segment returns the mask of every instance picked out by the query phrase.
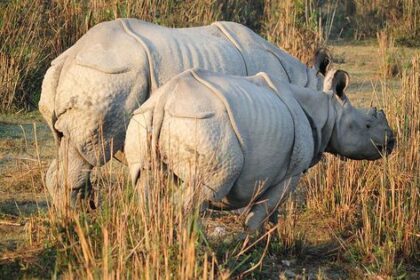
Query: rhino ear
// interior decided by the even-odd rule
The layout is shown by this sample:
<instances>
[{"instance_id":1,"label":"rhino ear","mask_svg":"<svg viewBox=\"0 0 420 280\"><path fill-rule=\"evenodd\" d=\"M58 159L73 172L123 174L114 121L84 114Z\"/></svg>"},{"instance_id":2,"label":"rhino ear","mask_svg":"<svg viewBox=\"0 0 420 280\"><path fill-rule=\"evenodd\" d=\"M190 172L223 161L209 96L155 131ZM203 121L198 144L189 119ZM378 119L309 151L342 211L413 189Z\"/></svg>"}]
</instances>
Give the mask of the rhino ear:
<instances>
[{"instance_id":1,"label":"rhino ear","mask_svg":"<svg viewBox=\"0 0 420 280\"><path fill-rule=\"evenodd\" d=\"M332 61L330 53L326 48L321 48L316 51L316 52L313 59L314 68L320 73L325 76L327 72L328 67Z\"/></svg>"},{"instance_id":2,"label":"rhino ear","mask_svg":"<svg viewBox=\"0 0 420 280\"><path fill-rule=\"evenodd\" d=\"M345 97L345 90L349 84L350 78L349 74L345 71L341 70L337 70L334 74L332 81L332 89L337 96L341 98L339 99L344 99Z\"/></svg>"}]
</instances>

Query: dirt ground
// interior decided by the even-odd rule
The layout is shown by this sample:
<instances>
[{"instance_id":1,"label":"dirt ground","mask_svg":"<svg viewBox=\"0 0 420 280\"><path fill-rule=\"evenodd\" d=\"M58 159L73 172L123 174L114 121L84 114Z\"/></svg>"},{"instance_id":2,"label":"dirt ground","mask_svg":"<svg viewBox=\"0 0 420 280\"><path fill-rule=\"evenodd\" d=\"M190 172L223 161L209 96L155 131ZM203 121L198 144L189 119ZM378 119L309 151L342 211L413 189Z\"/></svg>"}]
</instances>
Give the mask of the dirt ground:
<instances>
[{"instance_id":1,"label":"dirt ground","mask_svg":"<svg viewBox=\"0 0 420 280\"><path fill-rule=\"evenodd\" d=\"M33 253L28 249L31 242L28 228L32 216L40 215L47 211L48 201L41 174L44 173L55 153L54 142L48 127L38 112L0 115L0 269L11 269L12 273L7 276L29 277L36 276L42 278L42 274L32 274L24 264L33 262L22 262L22 259L28 259L42 257L36 249ZM271 271L283 271L288 278L293 278L297 275L304 275L314 277L321 269L326 276L331 279L345 279L351 276L347 273L350 269L336 262L332 262L329 257L339 245L331 241L331 237L325 234L328 221L328 217L321 218L308 215L299 219L297 228L306 233L307 239L305 244L314 244L314 246L306 246L302 254L307 256L299 261L287 257L271 255L264 261L264 265L275 266ZM356 45L338 44L331 47L332 52L335 59L335 67L345 70L351 74L351 84L347 92L354 103L366 107L372 103L379 107L383 101L380 88L379 63L377 48L372 41ZM208 225L216 240L220 234L225 239L234 230L229 226L229 218L216 215ZM400 49L399 54L404 59L408 61L416 50L408 49ZM393 88L399 86L396 81L391 80Z\"/></svg>"}]
</instances>

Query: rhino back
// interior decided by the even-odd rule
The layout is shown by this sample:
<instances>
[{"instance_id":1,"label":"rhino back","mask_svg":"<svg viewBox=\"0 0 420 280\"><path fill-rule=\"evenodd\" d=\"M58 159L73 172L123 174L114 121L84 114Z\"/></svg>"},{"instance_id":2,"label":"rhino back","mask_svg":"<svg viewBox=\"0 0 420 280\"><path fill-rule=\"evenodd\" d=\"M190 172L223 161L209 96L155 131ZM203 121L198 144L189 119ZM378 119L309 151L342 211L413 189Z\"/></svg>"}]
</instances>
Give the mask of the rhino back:
<instances>
[{"instance_id":1,"label":"rhino back","mask_svg":"<svg viewBox=\"0 0 420 280\"><path fill-rule=\"evenodd\" d=\"M216 22L212 24L217 26L233 44L237 46L243 56L248 68L248 75L253 75L259 72L264 72L269 73L272 77L276 77L300 86L307 86L308 82L308 70L307 66L281 48L275 46L245 26L234 22Z\"/></svg>"},{"instance_id":2,"label":"rhino back","mask_svg":"<svg viewBox=\"0 0 420 280\"><path fill-rule=\"evenodd\" d=\"M191 68L200 68L212 71L240 75L246 75L244 62L238 50L225 37L216 26L208 26L188 28L169 28L133 19L123 19L121 20L125 25L127 30L143 45L147 46L153 70L151 74L153 87L158 87L177 74Z\"/></svg>"}]
</instances>

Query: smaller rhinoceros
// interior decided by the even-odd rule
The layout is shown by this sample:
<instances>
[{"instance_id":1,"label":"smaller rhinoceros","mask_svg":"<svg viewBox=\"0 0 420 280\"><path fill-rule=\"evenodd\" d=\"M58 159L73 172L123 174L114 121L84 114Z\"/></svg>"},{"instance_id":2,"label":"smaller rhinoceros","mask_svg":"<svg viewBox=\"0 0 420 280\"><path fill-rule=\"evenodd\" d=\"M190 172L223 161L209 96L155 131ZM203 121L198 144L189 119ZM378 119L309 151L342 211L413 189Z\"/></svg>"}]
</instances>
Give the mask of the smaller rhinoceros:
<instances>
[{"instance_id":1,"label":"smaller rhinoceros","mask_svg":"<svg viewBox=\"0 0 420 280\"><path fill-rule=\"evenodd\" d=\"M303 172L319 161L323 152L329 152L353 159L375 160L392 151L395 140L384 113L373 110L368 114L353 107L344 92L349 80L348 74L343 71L335 71L326 77L332 90L324 92L297 86L270 77L265 73L247 77L233 76L201 70L188 70L170 80L134 113L127 130L125 149L131 177L134 184L144 181L142 177L150 167L151 154L158 153L160 160L187 186L200 186L198 190L181 189L186 202L191 199L190 194L199 192L200 202L214 209L231 210L244 207L253 202L245 223L248 230L255 231L274 212L290 190L294 189ZM194 184L185 184L192 180Z\"/></svg>"}]
</instances>

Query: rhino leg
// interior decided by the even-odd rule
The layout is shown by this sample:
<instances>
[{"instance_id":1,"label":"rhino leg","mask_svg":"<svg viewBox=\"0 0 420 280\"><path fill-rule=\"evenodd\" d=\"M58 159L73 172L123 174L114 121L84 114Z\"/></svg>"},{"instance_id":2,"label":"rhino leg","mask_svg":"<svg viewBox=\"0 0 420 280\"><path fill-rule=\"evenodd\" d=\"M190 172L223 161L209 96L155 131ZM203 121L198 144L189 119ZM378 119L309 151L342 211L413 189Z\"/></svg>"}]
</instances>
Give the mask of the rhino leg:
<instances>
[{"instance_id":1,"label":"rhino leg","mask_svg":"<svg viewBox=\"0 0 420 280\"><path fill-rule=\"evenodd\" d=\"M183 183L179 190L179 195L177 194L179 202L187 212L194 205L200 206L204 210L205 206L208 202L219 203L224 199L231 189L241 172L243 167L244 159L242 150L236 135L232 128L227 115L228 114L212 118L199 119L172 117L168 114L163 122L160 137L159 147L161 156L166 159L165 163L168 165L168 169L172 171Z\"/></svg>"},{"instance_id":2,"label":"rhino leg","mask_svg":"<svg viewBox=\"0 0 420 280\"><path fill-rule=\"evenodd\" d=\"M295 188L299 180L300 176L296 176L284 180L278 184L271 187L264 193L252 207L245 221L245 225L248 232L254 232L260 228L263 223L267 218L271 218L272 215L276 215L278 207L285 198L287 193L291 190Z\"/></svg>"},{"instance_id":3,"label":"rhino leg","mask_svg":"<svg viewBox=\"0 0 420 280\"><path fill-rule=\"evenodd\" d=\"M60 142L57 160L53 160L46 174L46 184L54 205L60 210L69 205L73 207L79 203L88 200L90 209L95 207L92 199L92 186L90 180L90 174L93 166L86 161L80 154L78 151L66 137L63 137Z\"/></svg>"},{"instance_id":4,"label":"rhino leg","mask_svg":"<svg viewBox=\"0 0 420 280\"><path fill-rule=\"evenodd\" d=\"M269 217L269 222L273 224L273 225L277 225L278 223L278 216L279 212L277 208L276 208Z\"/></svg>"},{"instance_id":5,"label":"rhino leg","mask_svg":"<svg viewBox=\"0 0 420 280\"><path fill-rule=\"evenodd\" d=\"M151 194L150 190L152 186L153 175L151 171L152 170L148 170L144 169L139 172L138 180L137 178L135 185L135 189L140 198L140 201L144 201L142 202L148 204L150 200L151 202L151 198L152 192Z\"/></svg>"}]
</instances>

